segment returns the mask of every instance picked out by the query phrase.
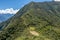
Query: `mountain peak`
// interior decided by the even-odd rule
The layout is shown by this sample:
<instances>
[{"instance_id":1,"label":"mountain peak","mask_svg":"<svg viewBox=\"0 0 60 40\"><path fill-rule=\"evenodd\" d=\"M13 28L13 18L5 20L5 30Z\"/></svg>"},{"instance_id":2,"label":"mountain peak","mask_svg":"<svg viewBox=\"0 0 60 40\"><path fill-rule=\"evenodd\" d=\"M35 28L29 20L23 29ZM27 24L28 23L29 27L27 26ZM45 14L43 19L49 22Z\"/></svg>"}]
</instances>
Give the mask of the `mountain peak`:
<instances>
[{"instance_id":1,"label":"mountain peak","mask_svg":"<svg viewBox=\"0 0 60 40\"><path fill-rule=\"evenodd\" d=\"M0 25L0 29L2 26L2 32L0 32L0 40L60 40L60 34L59 36L60 32L59 29L60 31L60 5L59 7L60 3L56 2L57 3L51 2L30 2L30 3L26 5L21 9L16 13L18 14L16 14L11 18L5 22L1 24ZM35 36L35 34L36 34L36 35Z\"/></svg>"}]
</instances>

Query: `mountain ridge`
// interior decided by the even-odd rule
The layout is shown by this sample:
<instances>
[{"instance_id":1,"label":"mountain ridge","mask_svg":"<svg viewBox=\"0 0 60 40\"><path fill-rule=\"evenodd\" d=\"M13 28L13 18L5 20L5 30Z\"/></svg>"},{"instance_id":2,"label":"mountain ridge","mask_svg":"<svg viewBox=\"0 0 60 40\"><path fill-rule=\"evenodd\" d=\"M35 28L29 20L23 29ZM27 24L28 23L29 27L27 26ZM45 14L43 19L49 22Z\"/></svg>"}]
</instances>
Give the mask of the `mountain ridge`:
<instances>
[{"instance_id":1,"label":"mountain ridge","mask_svg":"<svg viewBox=\"0 0 60 40\"><path fill-rule=\"evenodd\" d=\"M1 24L0 23L0 27L2 27L2 31L0 33L0 40L60 40L60 30L59 32L60 28L60 8L59 10L60 6L60 2L44 2L38 3L40 2L30 2L30 3L26 5L22 8L11 18L5 22ZM35 32L36 34L37 35L34 34Z\"/></svg>"},{"instance_id":2,"label":"mountain ridge","mask_svg":"<svg viewBox=\"0 0 60 40\"><path fill-rule=\"evenodd\" d=\"M0 22L6 21L8 19L14 15L15 14L0 14Z\"/></svg>"}]
</instances>

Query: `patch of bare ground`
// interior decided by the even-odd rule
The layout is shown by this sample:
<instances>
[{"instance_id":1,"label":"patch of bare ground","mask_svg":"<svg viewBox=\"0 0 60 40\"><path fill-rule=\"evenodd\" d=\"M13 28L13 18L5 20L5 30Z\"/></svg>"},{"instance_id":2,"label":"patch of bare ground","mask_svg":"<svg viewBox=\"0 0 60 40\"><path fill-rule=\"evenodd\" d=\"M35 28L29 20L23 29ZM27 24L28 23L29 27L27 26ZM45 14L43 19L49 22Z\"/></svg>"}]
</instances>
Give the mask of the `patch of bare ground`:
<instances>
[{"instance_id":1,"label":"patch of bare ground","mask_svg":"<svg viewBox=\"0 0 60 40\"><path fill-rule=\"evenodd\" d=\"M39 33L35 31L30 31L31 34L35 36L39 36Z\"/></svg>"}]
</instances>

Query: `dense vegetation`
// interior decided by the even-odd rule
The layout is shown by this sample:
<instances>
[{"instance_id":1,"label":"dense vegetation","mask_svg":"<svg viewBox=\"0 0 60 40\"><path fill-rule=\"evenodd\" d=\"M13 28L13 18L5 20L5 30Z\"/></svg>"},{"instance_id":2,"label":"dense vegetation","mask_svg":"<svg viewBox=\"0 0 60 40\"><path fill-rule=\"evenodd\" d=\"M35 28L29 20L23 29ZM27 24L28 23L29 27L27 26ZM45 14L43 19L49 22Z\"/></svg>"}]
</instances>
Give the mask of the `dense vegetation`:
<instances>
[{"instance_id":1,"label":"dense vegetation","mask_svg":"<svg viewBox=\"0 0 60 40\"><path fill-rule=\"evenodd\" d=\"M30 2L30 3L26 5L17 12L18 13L13 16L13 17L6 21L0 24L1 29L0 34L0 40L60 40L60 2Z\"/></svg>"}]
</instances>

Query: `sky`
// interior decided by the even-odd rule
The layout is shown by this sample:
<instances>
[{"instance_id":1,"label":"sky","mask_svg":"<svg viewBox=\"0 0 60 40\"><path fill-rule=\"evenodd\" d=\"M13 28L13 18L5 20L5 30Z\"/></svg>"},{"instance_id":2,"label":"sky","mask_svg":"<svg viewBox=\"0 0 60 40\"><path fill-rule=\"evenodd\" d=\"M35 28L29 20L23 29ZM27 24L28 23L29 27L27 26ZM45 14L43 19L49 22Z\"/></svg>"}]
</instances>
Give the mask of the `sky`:
<instances>
[{"instance_id":1,"label":"sky","mask_svg":"<svg viewBox=\"0 0 60 40\"><path fill-rule=\"evenodd\" d=\"M0 14L6 14L7 13L14 14L25 5L30 2L32 1L39 2L50 1L52 0L0 0ZM58 0L58 1L59 1L60 0Z\"/></svg>"}]
</instances>

